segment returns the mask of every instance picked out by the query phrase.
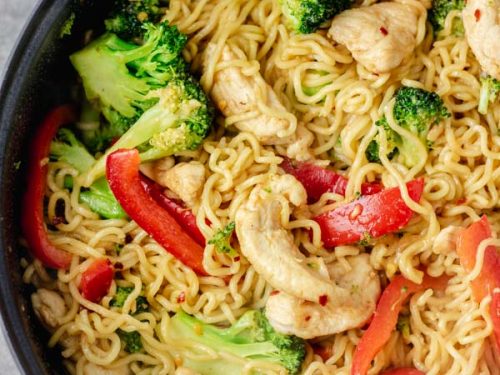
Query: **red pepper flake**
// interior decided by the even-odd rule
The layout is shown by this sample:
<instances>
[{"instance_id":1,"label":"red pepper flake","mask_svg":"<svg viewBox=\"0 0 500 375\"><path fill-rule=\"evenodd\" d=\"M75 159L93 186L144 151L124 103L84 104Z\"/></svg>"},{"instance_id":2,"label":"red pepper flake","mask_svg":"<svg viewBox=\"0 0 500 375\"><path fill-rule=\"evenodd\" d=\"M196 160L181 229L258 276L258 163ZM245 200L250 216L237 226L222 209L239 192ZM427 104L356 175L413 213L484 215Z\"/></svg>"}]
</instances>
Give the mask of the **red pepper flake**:
<instances>
[{"instance_id":1,"label":"red pepper flake","mask_svg":"<svg viewBox=\"0 0 500 375\"><path fill-rule=\"evenodd\" d=\"M281 292L279 290L275 290L270 293L271 296L277 295Z\"/></svg>"},{"instance_id":2,"label":"red pepper flake","mask_svg":"<svg viewBox=\"0 0 500 375\"><path fill-rule=\"evenodd\" d=\"M114 263L114 266L115 270L122 270L124 267L122 263L118 262Z\"/></svg>"},{"instance_id":3,"label":"red pepper flake","mask_svg":"<svg viewBox=\"0 0 500 375\"><path fill-rule=\"evenodd\" d=\"M479 21L481 17L481 13L480 9L476 9L474 13L474 15L477 23Z\"/></svg>"},{"instance_id":4,"label":"red pepper flake","mask_svg":"<svg viewBox=\"0 0 500 375\"><path fill-rule=\"evenodd\" d=\"M388 35L389 31L388 33L388 30L383 26L380 27L380 31L384 36Z\"/></svg>"},{"instance_id":5,"label":"red pepper flake","mask_svg":"<svg viewBox=\"0 0 500 375\"><path fill-rule=\"evenodd\" d=\"M181 292L177 298L177 303L181 303L185 302L185 292Z\"/></svg>"},{"instance_id":6,"label":"red pepper flake","mask_svg":"<svg viewBox=\"0 0 500 375\"><path fill-rule=\"evenodd\" d=\"M325 306L327 304L328 300L328 296L326 295L321 295L319 298L319 303L321 306Z\"/></svg>"},{"instance_id":7,"label":"red pepper flake","mask_svg":"<svg viewBox=\"0 0 500 375\"><path fill-rule=\"evenodd\" d=\"M65 219L64 218L59 216L55 216L52 221L53 225L57 225L61 224L65 222Z\"/></svg>"},{"instance_id":8,"label":"red pepper flake","mask_svg":"<svg viewBox=\"0 0 500 375\"><path fill-rule=\"evenodd\" d=\"M306 316L305 319L306 323L307 322L311 319L311 316Z\"/></svg>"},{"instance_id":9,"label":"red pepper flake","mask_svg":"<svg viewBox=\"0 0 500 375\"><path fill-rule=\"evenodd\" d=\"M464 205L462 204L466 203L466 198L462 198L458 200L457 200L456 204L459 205Z\"/></svg>"},{"instance_id":10,"label":"red pepper flake","mask_svg":"<svg viewBox=\"0 0 500 375\"><path fill-rule=\"evenodd\" d=\"M235 262L239 262L240 260L240 256L236 256L234 259Z\"/></svg>"}]
</instances>

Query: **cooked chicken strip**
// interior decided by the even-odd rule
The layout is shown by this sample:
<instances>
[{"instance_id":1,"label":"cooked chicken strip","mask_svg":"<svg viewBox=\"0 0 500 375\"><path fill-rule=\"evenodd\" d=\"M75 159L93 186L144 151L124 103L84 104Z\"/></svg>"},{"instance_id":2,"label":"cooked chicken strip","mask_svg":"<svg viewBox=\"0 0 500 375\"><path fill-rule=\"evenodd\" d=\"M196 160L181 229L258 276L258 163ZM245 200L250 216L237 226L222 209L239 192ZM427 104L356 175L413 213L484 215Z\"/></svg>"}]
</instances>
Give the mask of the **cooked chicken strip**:
<instances>
[{"instance_id":1,"label":"cooked chicken strip","mask_svg":"<svg viewBox=\"0 0 500 375\"><path fill-rule=\"evenodd\" d=\"M257 79L243 74L242 69L236 66L229 66L220 70L215 73L213 85L211 91L212 98L219 109L226 117L238 115L239 116L250 112L259 111L257 104L257 98L260 91ZM290 143L290 137L280 137L279 133L284 131L290 128L290 123L287 119L278 117L271 116L267 114L258 114L257 116L247 119L238 121L234 124L239 130L249 132L255 135L262 144L269 145L286 144ZM286 108L282 105L278 98L270 86L266 84L265 94L267 98L266 105L272 109L282 112L287 112ZM234 53L228 45L225 45L222 52L220 62L222 64L238 60L238 56ZM208 45L206 52L206 59L213 58L214 54L215 45Z\"/></svg>"},{"instance_id":2,"label":"cooked chicken strip","mask_svg":"<svg viewBox=\"0 0 500 375\"><path fill-rule=\"evenodd\" d=\"M500 0L468 0L462 14L465 32L469 45L484 71L496 79L500 80Z\"/></svg>"},{"instance_id":3,"label":"cooked chicken strip","mask_svg":"<svg viewBox=\"0 0 500 375\"><path fill-rule=\"evenodd\" d=\"M205 183L205 167L201 163L194 161L187 163L180 163L165 172L161 181L157 181L163 186L165 186L175 194L191 208L200 195Z\"/></svg>"},{"instance_id":4,"label":"cooked chicken strip","mask_svg":"<svg viewBox=\"0 0 500 375\"><path fill-rule=\"evenodd\" d=\"M334 293L323 305L302 300L286 293L273 294L269 298L266 305L266 315L271 325L279 332L286 334L292 334L307 339L334 334L362 326L374 313L377 301L380 294L380 283L377 275L369 263L369 254L363 254L346 258L351 268L347 269L340 263L327 266L332 282L332 286L336 284Z\"/></svg>"},{"instance_id":5,"label":"cooked chicken strip","mask_svg":"<svg viewBox=\"0 0 500 375\"><path fill-rule=\"evenodd\" d=\"M57 328L61 324L60 320L67 312L67 308L64 299L56 292L47 289L41 288L31 295L32 304L36 315L49 330Z\"/></svg>"},{"instance_id":6,"label":"cooked chicken strip","mask_svg":"<svg viewBox=\"0 0 500 375\"><path fill-rule=\"evenodd\" d=\"M195 160L188 163L182 162L176 165L173 158L168 157L154 162L146 163L141 166L141 172L162 186L169 189L173 196L183 201L187 206L192 207L200 195L205 181L205 169L203 165Z\"/></svg>"},{"instance_id":7,"label":"cooked chicken strip","mask_svg":"<svg viewBox=\"0 0 500 375\"><path fill-rule=\"evenodd\" d=\"M418 13L412 6L390 2L384 2L365 7L347 10L335 17L328 33L333 40L347 47L357 61L370 71L377 73L383 73L388 72L400 65L404 58L411 54L416 46L417 20Z\"/></svg>"},{"instance_id":8,"label":"cooked chicken strip","mask_svg":"<svg viewBox=\"0 0 500 375\"><path fill-rule=\"evenodd\" d=\"M307 196L303 187L292 175L285 175L274 178L268 185L255 187L248 201L237 210L236 217L236 231L243 255L248 259L258 273L270 284L275 288L302 299L316 302L328 295L333 294L334 288L330 281L308 266L305 257L295 245L292 234L282 227L280 218L282 197L296 206L306 203Z\"/></svg>"}]
</instances>

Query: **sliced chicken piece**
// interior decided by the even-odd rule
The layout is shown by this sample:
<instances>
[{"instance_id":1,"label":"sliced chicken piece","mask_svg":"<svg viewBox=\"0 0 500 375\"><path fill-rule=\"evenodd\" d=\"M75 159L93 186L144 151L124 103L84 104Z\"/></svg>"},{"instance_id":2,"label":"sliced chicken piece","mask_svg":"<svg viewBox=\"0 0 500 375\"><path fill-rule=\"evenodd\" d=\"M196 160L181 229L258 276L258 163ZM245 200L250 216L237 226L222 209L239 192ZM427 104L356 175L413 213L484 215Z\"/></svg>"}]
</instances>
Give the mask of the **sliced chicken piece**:
<instances>
[{"instance_id":1,"label":"sliced chicken piece","mask_svg":"<svg viewBox=\"0 0 500 375\"><path fill-rule=\"evenodd\" d=\"M205 183L205 167L201 163L194 161L188 163L184 162L174 165L175 161L171 158L167 158L154 162L141 165L141 172L162 186L169 189L168 195L181 200L189 207L193 207L196 201L199 197Z\"/></svg>"},{"instance_id":2,"label":"sliced chicken piece","mask_svg":"<svg viewBox=\"0 0 500 375\"><path fill-rule=\"evenodd\" d=\"M164 173L162 179L158 182L169 189L191 208L194 205L201 193L206 180L205 175L205 167L201 163L194 161L187 163L179 163Z\"/></svg>"},{"instance_id":3,"label":"sliced chicken piece","mask_svg":"<svg viewBox=\"0 0 500 375\"><path fill-rule=\"evenodd\" d=\"M307 261L294 242L293 235L281 225L281 205L284 199L296 206L306 203L307 195L302 185L292 175L284 175L273 178L268 184L255 187L246 203L240 207L236 213L236 231L243 255L248 259L258 273L270 284L275 288L297 297L311 301L318 301L333 292L334 288L330 281L307 265Z\"/></svg>"},{"instance_id":4,"label":"sliced chicken piece","mask_svg":"<svg viewBox=\"0 0 500 375\"><path fill-rule=\"evenodd\" d=\"M383 73L388 72L400 65L404 58L411 54L416 46L417 20L418 14L416 9L408 5L389 2L384 2L365 7L347 10L335 17L328 33L333 40L346 46L352 54L354 58L368 70L377 73Z\"/></svg>"},{"instance_id":5,"label":"sliced chicken piece","mask_svg":"<svg viewBox=\"0 0 500 375\"><path fill-rule=\"evenodd\" d=\"M500 0L468 0L462 14L465 32L469 45L484 71L496 79L500 80Z\"/></svg>"},{"instance_id":6,"label":"sliced chicken piece","mask_svg":"<svg viewBox=\"0 0 500 375\"><path fill-rule=\"evenodd\" d=\"M313 158L310 147L314 141L314 137L313 133L306 128L304 124L299 124L297 128L295 139L292 143L288 145L286 152L286 156L290 158L295 159L299 161L305 161L309 160Z\"/></svg>"},{"instance_id":7,"label":"sliced chicken piece","mask_svg":"<svg viewBox=\"0 0 500 375\"><path fill-rule=\"evenodd\" d=\"M36 315L40 320L49 330L53 330L61 325L61 318L64 317L67 312L67 307L64 300L57 292L41 288L31 295L32 305Z\"/></svg>"},{"instance_id":8,"label":"sliced chicken piece","mask_svg":"<svg viewBox=\"0 0 500 375\"><path fill-rule=\"evenodd\" d=\"M128 375L132 373L126 364L122 366L114 368L110 367L111 368L105 368L101 366L92 363L88 363L84 366L83 373L85 375Z\"/></svg>"},{"instance_id":9,"label":"sliced chicken piece","mask_svg":"<svg viewBox=\"0 0 500 375\"><path fill-rule=\"evenodd\" d=\"M259 109L257 105L257 98L260 92L259 81L254 77L243 74L242 69L236 65L232 65L231 62L235 62L240 59L231 49L228 45L224 45L219 63L226 64L226 67L219 70L215 73L211 94L212 98L219 109L226 117L233 116L241 116L247 113L256 112L257 116L252 116L248 119L238 121L234 124L237 129L254 134L262 144L269 145L287 144L290 143L290 137L279 137L280 133L290 128L291 124L287 119L262 113L259 114ZM265 104L273 110L279 112L287 112L286 108L282 105L277 96L269 85L265 84L265 94L267 101ZM205 59L212 59L215 53L216 45L210 44L206 50Z\"/></svg>"},{"instance_id":10,"label":"sliced chicken piece","mask_svg":"<svg viewBox=\"0 0 500 375\"><path fill-rule=\"evenodd\" d=\"M380 294L380 284L378 276L369 263L369 254L363 254L346 258L351 268L347 270L344 265L339 263L327 266L335 292L329 299L322 304L304 301L289 294L283 293L272 294L267 301L265 312L270 324L279 332L286 334L293 334L299 337L306 339L335 334L364 325L373 314Z\"/></svg>"},{"instance_id":11,"label":"sliced chicken piece","mask_svg":"<svg viewBox=\"0 0 500 375\"><path fill-rule=\"evenodd\" d=\"M175 165L175 159L169 156L164 158L149 162L142 163L140 166L140 171L149 178L159 183L159 181L163 181L165 177L165 173Z\"/></svg>"}]
</instances>

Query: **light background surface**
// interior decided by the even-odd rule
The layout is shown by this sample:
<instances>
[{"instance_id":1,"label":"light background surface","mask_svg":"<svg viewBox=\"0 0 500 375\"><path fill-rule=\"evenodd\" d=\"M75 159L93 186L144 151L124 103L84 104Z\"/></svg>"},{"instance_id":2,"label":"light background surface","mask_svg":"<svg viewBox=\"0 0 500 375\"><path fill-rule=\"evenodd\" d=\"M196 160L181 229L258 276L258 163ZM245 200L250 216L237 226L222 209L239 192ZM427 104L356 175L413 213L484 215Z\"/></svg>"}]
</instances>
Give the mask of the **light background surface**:
<instances>
[{"instance_id":1,"label":"light background surface","mask_svg":"<svg viewBox=\"0 0 500 375\"><path fill-rule=\"evenodd\" d=\"M0 77L5 67L7 59L11 52L24 25L35 6L37 2L36 0L0 0ZM0 332L0 375L22 375L16 364L11 353L3 332Z\"/></svg>"}]
</instances>

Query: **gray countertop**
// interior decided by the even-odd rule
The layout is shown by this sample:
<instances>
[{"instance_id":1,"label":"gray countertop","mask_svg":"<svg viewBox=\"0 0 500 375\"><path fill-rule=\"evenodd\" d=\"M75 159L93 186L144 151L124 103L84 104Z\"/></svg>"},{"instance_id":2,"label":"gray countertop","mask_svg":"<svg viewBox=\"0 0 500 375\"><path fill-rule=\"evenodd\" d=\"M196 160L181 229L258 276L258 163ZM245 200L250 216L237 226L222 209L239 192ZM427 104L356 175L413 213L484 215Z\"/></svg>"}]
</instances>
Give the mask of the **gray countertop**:
<instances>
[{"instance_id":1,"label":"gray countertop","mask_svg":"<svg viewBox=\"0 0 500 375\"><path fill-rule=\"evenodd\" d=\"M0 75L4 68L8 57L15 43L24 24L31 13L36 3L36 0L0 0ZM2 332L0 330L0 374L17 375L22 375L16 365L8 347L8 344Z\"/></svg>"}]
</instances>

